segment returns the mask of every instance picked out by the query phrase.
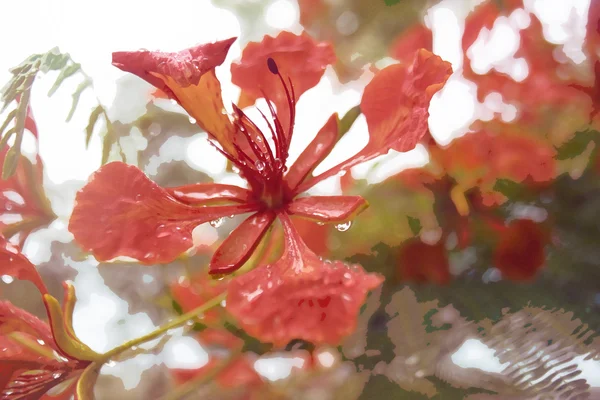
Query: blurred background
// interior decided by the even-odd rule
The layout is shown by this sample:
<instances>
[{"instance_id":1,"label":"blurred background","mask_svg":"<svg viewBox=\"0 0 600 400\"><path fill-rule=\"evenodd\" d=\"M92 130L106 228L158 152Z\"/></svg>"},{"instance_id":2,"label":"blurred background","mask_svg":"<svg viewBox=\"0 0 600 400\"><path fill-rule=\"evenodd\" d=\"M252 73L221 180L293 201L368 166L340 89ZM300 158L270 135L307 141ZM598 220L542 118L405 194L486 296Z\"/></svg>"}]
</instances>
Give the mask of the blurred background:
<instances>
[{"instance_id":1,"label":"blurred background","mask_svg":"<svg viewBox=\"0 0 600 400\"><path fill-rule=\"evenodd\" d=\"M202 272L217 245L239 221L236 217L194 230L194 251L170 265L142 266L128 260L100 263L79 248L66 228L76 193L103 162L117 159L140 166L158 185L171 186L207 181L238 184L241 178L227 170L226 163L184 111L140 79L111 66L112 51L143 49L173 51L201 43L238 36L224 65L216 70L227 101L237 101L240 91L231 81L230 63L239 58L245 44L284 30L299 33L306 29L316 40L333 42L338 60L317 86L304 94L298 104L296 133L291 152L294 159L334 111L343 116L359 104L362 91L376 71L394 63L409 63L415 50L424 46L453 64L454 75L431 103L429 125L433 140L407 153L392 152L320 184L314 192L362 194L372 205L349 228L317 227L310 245L319 255L356 262L387 277L383 287L372 293L360 317L356 333L337 348L314 348L302 342L277 350L247 340L245 349L256 354L255 368L263 382L257 398L307 399L478 398L600 398L600 341L596 336L600 321L600 200L596 79L599 41L590 31L594 0L299 0L106 1L102 2L24 0L0 3L1 82L12 79L9 70L34 53L69 53L71 70L53 70L38 75L32 88L31 105L39 134L25 136L22 151L39 170L39 182L52 210L39 206L33 217L12 211L12 202L5 202L0 221L4 235L21 244L27 257L36 265L54 295L62 297L61 281L73 280L78 297L74 315L75 333L93 349L101 353L152 330L186 308L182 277ZM210 362L209 350L183 327L121 361L105 365L95 391L98 399L155 399L167 394L181 377L172 371L197 370ZM38 315L46 315L32 285L2 275L0 296ZM367 123L361 114L320 169L358 151L367 141ZM241 398L251 392L228 394L206 384L188 398ZM308 369L306 352L311 350L314 364ZM250 106L249 115L260 115Z\"/></svg>"}]
</instances>

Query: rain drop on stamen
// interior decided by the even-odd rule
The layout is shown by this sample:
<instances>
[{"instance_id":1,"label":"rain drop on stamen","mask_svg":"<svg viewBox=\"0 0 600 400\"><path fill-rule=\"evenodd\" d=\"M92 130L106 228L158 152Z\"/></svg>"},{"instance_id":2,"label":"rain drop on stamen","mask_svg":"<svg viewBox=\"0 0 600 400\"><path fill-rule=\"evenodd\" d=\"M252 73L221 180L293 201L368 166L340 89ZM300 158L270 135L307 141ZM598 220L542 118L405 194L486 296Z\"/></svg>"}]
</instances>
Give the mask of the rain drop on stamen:
<instances>
[{"instance_id":1,"label":"rain drop on stamen","mask_svg":"<svg viewBox=\"0 0 600 400\"><path fill-rule=\"evenodd\" d=\"M265 167L265 164L261 161L257 161L255 164L256 168L259 172L263 171Z\"/></svg>"},{"instance_id":2,"label":"rain drop on stamen","mask_svg":"<svg viewBox=\"0 0 600 400\"><path fill-rule=\"evenodd\" d=\"M218 218L216 219L209 222L209 223L212 227L216 228L220 227L223 223L224 222L224 218Z\"/></svg>"},{"instance_id":3,"label":"rain drop on stamen","mask_svg":"<svg viewBox=\"0 0 600 400\"><path fill-rule=\"evenodd\" d=\"M336 223L335 227L338 231L342 232L346 231L351 227L352 223L353 222L349 221L348 222L337 224Z\"/></svg>"}]
</instances>

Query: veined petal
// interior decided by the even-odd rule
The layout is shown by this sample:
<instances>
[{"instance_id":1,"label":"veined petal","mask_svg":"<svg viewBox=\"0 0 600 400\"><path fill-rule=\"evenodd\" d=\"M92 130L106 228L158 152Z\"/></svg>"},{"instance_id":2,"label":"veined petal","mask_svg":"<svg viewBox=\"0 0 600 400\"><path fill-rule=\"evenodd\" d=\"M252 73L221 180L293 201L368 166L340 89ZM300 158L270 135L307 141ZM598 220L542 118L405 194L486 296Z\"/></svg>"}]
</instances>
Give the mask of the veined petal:
<instances>
[{"instance_id":1,"label":"veined petal","mask_svg":"<svg viewBox=\"0 0 600 400\"><path fill-rule=\"evenodd\" d=\"M190 205L204 205L227 202L246 203L251 200L251 192L247 190L234 185L230 185L211 183L199 183L166 189L172 196L183 203Z\"/></svg>"},{"instance_id":2,"label":"veined petal","mask_svg":"<svg viewBox=\"0 0 600 400\"><path fill-rule=\"evenodd\" d=\"M237 227L224 241L216 251L211 260L209 270L211 274L230 273L238 269L249 259L267 230L271 225L275 218L276 214L271 210L266 212L259 212L248 218Z\"/></svg>"},{"instance_id":3,"label":"veined petal","mask_svg":"<svg viewBox=\"0 0 600 400\"><path fill-rule=\"evenodd\" d=\"M360 196L312 196L295 199L287 208L287 213L325 223L334 223L345 222L353 218L368 206L367 201Z\"/></svg>"},{"instance_id":4,"label":"veined petal","mask_svg":"<svg viewBox=\"0 0 600 400\"><path fill-rule=\"evenodd\" d=\"M6 275L18 279L31 281L36 286L42 295L48 293L48 291L42 279L34 265L22 254L19 248L13 245L0 235L0 275Z\"/></svg>"},{"instance_id":5,"label":"veined petal","mask_svg":"<svg viewBox=\"0 0 600 400\"><path fill-rule=\"evenodd\" d=\"M416 54L412 65L408 66L398 64L389 66L378 72L370 83L365 88L360 107L367 120L369 132L369 140L366 146L356 155L314 178L307 180L300 186L299 191L304 191L323 179L334 175L353 166L387 153L391 149L401 152L412 150L425 136L428 132L428 110L431 98L437 91L441 89L452 73L451 65L428 51L421 48Z\"/></svg>"},{"instance_id":6,"label":"veined petal","mask_svg":"<svg viewBox=\"0 0 600 400\"><path fill-rule=\"evenodd\" d=\"M237 154L231 144L233 137L233 127L225 113L222 100L220 84L214 72L215 68L223 63L229 49L235 38L201 45L177 52L168 53L164 52L137 51L133 52L113 52L113 65L125 71L133 73L158 88L177 101L196 120L199 125L223 146L230 154Z\"/></svg>"},{"instance_id":7,"label":"veined petal","mask_svg":"<svg viewBox=\"0 0 600 400\"><path fill-rule=\"evenodd\" d=\"M42 341L49 346L53 346L54 342L50 327L45 323L35 316L15 306L11 303L6 301L0 301L0 336L8 334L12 332L22 332Z\"/></svg>"},{"instance_id":8,"label":"veined petal","mask_svg":"<svg viewBox=\"0 0 600 400\"><path fill-rule=\"evenodd\" d=\"M273 264L258 268L233 279L229 285L226 308L238 321L240 325L246 332L264 342L269 342L279 346L284 345L294 339L302 339L317 344L338 344L342 338L354 330L360 308L366 297L367 292L379 286L383 280L381 276L367 273L358 265L349 266L339 261L324 261L317 256L302 242L289 217L284 214L279 214L285 233L285 249L281 258Z\"/></svg>"},{"instance_id":9,"label":"veined petal","mask_svg":"<svg viewBox=\"0 0 600 400\"><path fill-rule=\"evenodd\" d=\"M272 74L267 65L267 58L273 58L284 80L291 80L296 100L307 90L315 86L320 80L327 66L333 64L336 60L333 48L329 43L317 42L305 32L299 35L283 31L277 37L265 36L260 43L253 42L248 44L243 51L241 61L231 65L232 82L241 88L243 97L246 103L263 97L263 92L276 106L278 115L286 129L289 123L288 104L287 98L280 79Z\"/></svg>"},{"instance_id":10,"label":"veined petal","mask_svg":"<svg viewBox=\"0 0 600 400\"><path fill-rule=\"evenodd\" d=\"M192 231L197 225L224 217L254 211L259 207L254 204L244 204L228 206L192 207L177 200L167 191L153 182L137 167L118 162L114 162L105 165L94 174L87 185L77 193L75 207L69 223L69 229L74 235L77 242L85 249L92 252L99 261L109 260L118 256L127 256L135 258L145 264L170 262L192 246Z\"/></svg>"},{"instance_id":11,"label":"veined petal","mask_svg":"<svg viewBox=\"0 0 600 400\"><path fill-rule=\"evenodd\" d=\"M285 177L288 190L293 191L301 183L305 180L305 179L332 150L336 143L339 135L339 119L337 114L333 114L317 134L317 135L301 154L295 162L290 168Z\"/></svg>"}]
</instances>

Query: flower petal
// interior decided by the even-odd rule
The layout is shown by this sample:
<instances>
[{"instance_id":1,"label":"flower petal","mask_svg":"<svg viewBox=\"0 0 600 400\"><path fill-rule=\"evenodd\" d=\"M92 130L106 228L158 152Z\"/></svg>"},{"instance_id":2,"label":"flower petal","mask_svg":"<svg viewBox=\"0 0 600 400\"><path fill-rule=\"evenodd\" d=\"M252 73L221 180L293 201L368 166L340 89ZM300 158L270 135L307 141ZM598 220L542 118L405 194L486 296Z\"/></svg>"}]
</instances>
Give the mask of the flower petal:
<instances>
[{"instance_id":1,"label":"flower petal","mask_svg":"<svg viewBox=\"0 0 600 400\"><path fill-rule=\"evenodd\" d=\"M317 134L313 141L309 144L290 168L285 177L288 190L293 192L296 187L305 180L305 179L331 151L337 142L339 135L339 119L337 114L333 114Z\"/></svg>"},{"instance_id":2,"label":"flower petal","mask_svg":"<svg viewBox=\"0 0 600 400\"><path fill-rule=\"evenodd\" d=\"M54 340L49 326L38 318L24 310L17 307L11 303L6 301L0 301L0 335L5 335L12 332L21 332L33 336L34 338L42 340L46 345L54 347Z\"/></svg>"},{"instance_id":3,"label":"flower petal","mask_svg":"<svg viewBox=\"0 0 600 400\"><path fill-rule=\"evenodd\" d=\"M254 211L259 206L252 204L245 204L229 206L193 207L178 201L165 190L150 180L137 167L118 162L114 162L105 165L92 176L89 182L76 196L76 205L70 220L69 229L74 235L77 242L85 249L92 252L99 261L109 260L118 256L127 256L135 258L145 264L170 262L192 246L192 231L194 227L206 222L227 216Z\"/></svg>"},{"instance_id":4,"label":"flower petal","mask_svg":"<svg viewBox=\"0 0 600 400\"><path fill-rule=\"evenodd\" d=\"M359 213L365 209L368 205L367 201L360 196L312 196L295 199L287 208L287 213L325 223L335 223L344 222L352 219Z\"/></svg>"},{"instance_id":5,"label":"flower petal","mask_svg":"<svg viewBox=\"0 0 600 400\"><path fill-rule=\"evenodd\" d=\"M250 99L262 98L264 93L276 106L278 115L286 128L289 124L288 101L280 79L272 74L267 65L267 59L271 58L275 61L279 71L286 82L289 78L292 82L296 100L307 90L315 86L323 75L326 67L336 61L334 50L330 44L323 42L317 42L304 31L300 36L284 31L275 37L265 36L260 43L253 42L248 44L243 51L241 61L231 65L232 82L241 88L246 102Z\"/></svg>"},{"instance_id":6,"label":"flower petal","mask_svg":"<svg viewBox=\"0 0 600 400\"><path fill-rule=\"evenodd\" d=\"M42 295L48 293L48 291L41 277L33 264L21 253L20 249L9 242L2 236L0 236L0 275L6 275L18 279L31 281L36 286Z\"/></svg>"},{"instance_id":7,"label":"flower petal","mask_svg":"<svg viewBox=\"0 0 600 400\"><path fill-rule=\"evenodd\" d=\"M199 183L166 189L172 196L183 203L190 205L205 205L225 202L246 203L250 201L252 193L247 190L234 185L230 185L211 183Z\"/></svg>"},{"instance_id":8,"label":"flower petal","mask_svg":"<svg viewBox=\"0 0 600 400\"><path fill-rule=\"evenodd\" d=\"M367 120L369 132L369 140L366 146L358 153L352 157L318 176L306 181L300 186L299 191L304 191L323 179L334 175L355 165L385 154L391 149L401 152L412 150L428 133L428 110L431 98L437 91L441 89L452 73L451 65L437 56L422 48L416 54L412 64L408 66L398 64L389 66L378 72L370 83L365 87L360 107Z\"/></svg>"},{"instance_id":9,"label":"flower petal","mask_svg":"<svg viewBox=\"0 0 600 400\"><path fill-rule=\"evenodd\" d=\"M227 297L226 308L238 321L240 325L246 332L262 341L281 346L294 339L301 339L317 344L325 343L338 344L342 338L354 330L359 310L368 292L382 283L382 277L376 274L368 274L358 265L349 266L339 261L330 262L322 260L306 247L286 214L279 214L285 230L285 251L281 258L273 264L255 269L231 280Z\"/></svg>"},{"instance_id":10,"label":"flower petal","mask_svg":"<svg viewBox=\"0 0 600 400\"><path fill-rule=\"evenodd\" d=\"M177 101L197 122L205 131L220 143L222 147L232 154L236 154L235 150L232 145L233 140L233 127L224 111L220 84L213 70L223 63L229 49L235 38L201 45L174 53L141 51L129 52L113 52L113 65L125 71L133 73L161 90Z\"/></svg>"},{"instance_id":11,"label":"flower petal","mask_svg":"<svg viewBox=\"0 0 600 400\"><path fill-rule=\"evenodd\" d=\"M220 274L233 272L241 267L250 257L260 242L266 231L270 227L276 216L274 212L270 211L266 212L259 212L248 218L237 227L224 241L214 254L211 260L209 270L210 274Z\"/></svg>"},{"instance_id":12,"label":"flower petal","mask_svg":"<svg viewBox=\"0 0 600 400\"><path fill-rule=\"evenodd\" d=\"M402 62L411 62L415 52L422 48L431 51L433 47L433 32L422 23L418 23L402 32L400 36L392 43L390 50L390 55L394 58Z\"/></svg>"}]
</instances>

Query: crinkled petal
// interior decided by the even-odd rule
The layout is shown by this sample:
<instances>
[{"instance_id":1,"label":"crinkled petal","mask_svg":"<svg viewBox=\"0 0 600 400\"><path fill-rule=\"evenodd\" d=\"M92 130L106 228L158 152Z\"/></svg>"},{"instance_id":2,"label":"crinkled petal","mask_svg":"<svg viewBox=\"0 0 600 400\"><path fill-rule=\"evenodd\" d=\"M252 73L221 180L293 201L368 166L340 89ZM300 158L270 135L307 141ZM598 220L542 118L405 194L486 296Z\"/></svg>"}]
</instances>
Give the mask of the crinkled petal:
<instances>
[{"instance_id":1,"label":"crinkled petal","mask_svg":"<svg viewBox=\"0 0 600 400\"><path fill-rule=\"evenodd\" d=\"M334 175L353 166L387 153L391 149L401 152L412 150L428 133L428 110L431 98L437 91L441 89L452 73L451 64L426 50L422 49L417 52L411 65L407 66L398 64L389 66L378 72L370 83L365 88L360 107L367 120L369 132L369 140L366 146L356 155L314 178L308 180L300 186L299 191L304 191L323 179Z\"/></svg>"},{"instance_id":2,"label":"crinkled petal","mask_svg":"<svg viewBox=\"0 0 600 400\"><path fill-rule=\"evenodd\" d=\"M333 114L317 134L313 141L309 144L290 168L285 177L287 187L292 193L318 165L331 151L337 142L339 135L339 119L337 114Z\"/></svg>"},{"instance_id":3,"label":"crinkled petal","mask_svg":"<svg viewBox=\"0 0 600 400\"><path fill-rule=\"evenodd\" d=\"M352 219L359 213L365 209L368 205L367 201L360 196L312 196L299 198L288 205L287 210L289 214L311 219L315 221L326 223L336 223L345 222Z\"/></svg>"},{"instance_id":4,"label":"crinkled petal","mask_svg":"<svg viewBox=\"0 0 600 400\"><path fill-rule=\"evenodd\" d=\"M330 262L322 260L306 247L286 214L279 214L285 230L285 251L281 258L273 264L255 269L232 280L229 287L226 307L246 332L262 341L282 346L294 339L301 339L317 344L325 343L338 344L342 338L354 330L358 314L368 292L381 284L383 278L376 274L368 274L358 265L349 266L339 261Z\"/></svg>"},{"instance_id":5,"label":"crinkled petal","mask_svg":"<svg viewBox=\"0 0 600 400\"><path fill-rule=\"evenodd\" d=\"M200 183L165 189L178 200L189 205L207 205L211 204L232 202L237 203L246 203L250 201L252 193L248 190L239 187L234 185L219 184L213 183Z\"/></svg>"},{"instance_id":6,"label":"crinkled petal","mask_svg":"<svg viewBox=\"0 0 600 400\"><path fill-rule=\"evenodd\" d=\"M2 236L0 236L0 276L5 275L18 279L31 281L36 286L42 295L48 293L48 291L42 279L34 265L23 255L18 247L13 245Z\"/></svg>"},{"instance_id":7,"label":"crinkled petal","mask_svg":"<svg viewBox=\"0 0 600 400\"><path fill-rule=\"evenodd\" d=\"M252 99L263 98L263 93L276 105L279 118L283 121L283 126L287 127L289 119L287 98L280 79L271 73L267 65L267 59L271 58L275 61L280 72L286 82L290 78L297 99L307 90L315 86L320 80L327 66L333 64L336 60L334 50L330 44L323 42L317 42L305 32L299 35L283 31L277 37L265 36L262 41L249 43L244 49L240 62L232 64L231 68L232 76L232 82L240 87L246 102Z\"/></svg>"},{"instance_id":8,"label":"crinkled petal","mask_svg":"<svg viewBox=\"0 0 600 400\"><path fill-rule=\"evenodd\" d=\"M229 49L235 38L201 45L177 52L168 53L164 52L137 51L133 52L113 52L113 65L125 71L133 73L161 90L177 101L197 122L205 131L220 143L222 147L232 154L236 154L234 149L231 145L233 137L233 127L224 111L220 84L214 72L215 68L223 63Z\"/></svg>"},{"instance_id":9,"label":"crinkled petal","mask_svg":"<svg viewBox=\"0 0 600 400\"><path fill-rule=\"evenodd\" d=\"M114 161L104 166L93 175L87 185L77 193L75 207L69 223L69 229L74 235L77 242L85 249L92 252L97 259L102 261L112 259L118 256L130 256L145 264L170 262L192 246L192 231L197 225L224 217L256 210L257 204L243 204L230 206L192 207L177 200L167 191L148 179L137 167Z\"/></svg>"},{"instance_id":10,"label":"crinkled petal","mask_svg":"<svg viewBox=\"0 0 600 400\"><path fill-rule=\"evenodd\" d=\"M248 218L237 227L223 242L214 254L211 260L209 270L211 274L220 274L233 272L241 267L250 257L260 242L260 241L274 220L276 215L272 210L265 212L259 212Z\"/></svg>"}]
</instances>

